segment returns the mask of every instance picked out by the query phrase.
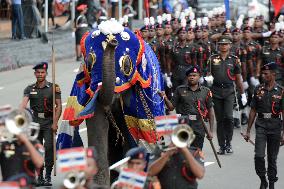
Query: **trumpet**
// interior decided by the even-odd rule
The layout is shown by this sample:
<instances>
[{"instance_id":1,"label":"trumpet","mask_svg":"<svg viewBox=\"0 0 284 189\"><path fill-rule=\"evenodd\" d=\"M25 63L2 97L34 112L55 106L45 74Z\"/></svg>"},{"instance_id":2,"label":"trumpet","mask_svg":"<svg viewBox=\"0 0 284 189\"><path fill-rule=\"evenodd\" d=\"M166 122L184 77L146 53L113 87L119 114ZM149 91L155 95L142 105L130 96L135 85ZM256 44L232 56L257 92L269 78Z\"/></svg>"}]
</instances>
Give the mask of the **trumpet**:
<instances>
[{"instance_id":1,"label":"trumpet","mask_svg":"<svg viewBox=\"0 0 284 189\"><path fill-rule=\"evenodd\" d=\"M171 140L175 147L167 148L162 151L167 151L172 150L178 148L183 148L188 146L194 141L195 137L195 135L191 127L190 127L186 124L180 124L174 128L171 136Z\"/></svg>"},{"instance_id":2,"label":"trumpet","mask_svg":"<svg viewBox=\"0 0 284 189\"><path fill-rule=\"evenodd\" d=\"M63 181L63 184L66 188L71 189L75 189L76 187L85 185L86 181L85 173L83 172L71 171L73 172L69 172L65 177Z\"/></svg>"},{"instance_id":3,"label":"trumpet","mask_svg":"<svg viewBox=\"0 0 284 189\"><path fill-rule=\"evenodd\" d=\"M32 117L31 113L27 110L23 109L24 110L18 109L14 109L2 117L1 119L3 119L4 127L0 127L0 142L13 141L18 139L14 136L21 134L21 133L27 135L28 139L32 141L36 140L39 133L39 124L34 122L32 122Z\"/></svg>"}]
</instances>

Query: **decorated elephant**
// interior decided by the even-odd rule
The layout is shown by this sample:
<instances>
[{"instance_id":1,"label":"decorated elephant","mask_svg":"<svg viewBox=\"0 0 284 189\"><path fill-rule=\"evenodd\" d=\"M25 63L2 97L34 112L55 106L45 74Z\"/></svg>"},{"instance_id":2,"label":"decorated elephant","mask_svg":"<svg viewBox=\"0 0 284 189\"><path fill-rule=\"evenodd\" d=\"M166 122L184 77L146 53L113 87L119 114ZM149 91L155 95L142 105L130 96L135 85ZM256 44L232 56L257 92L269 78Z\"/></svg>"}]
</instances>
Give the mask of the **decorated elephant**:
<instances>
[{"instance_id":1,"label":"decorated elephant","mask_svg":"<svg viewBox=\"0 0 284 189\"><path fill-rule=\"evenodd\" d=\"M84 120L86 120L88 139L88 145L95 146L98 152L98 163L99 171L95 179L98 184L109 184L108 157L108 152L110 157L115 156L114 151L108 149L108 137L117 139L121 136L131 146L138 145L139 141L145 142L152 144L158 140L155 129L154 117L159 116L164 114L164 106L163 99L158 95L158 91L163 90L161 73L158 60L149 45L143 41L139 34L135 34L131 31L112 19L101 23L96 29L84 35L81 41L81 47L84 59L76 76L70 96L68 98L66 108L63 116L63 120L68 120L70 125L77 126ZM117 129L109 137L109 122ZM111 148L117 148L113 144Z\"/></svg>"}]
</instances>

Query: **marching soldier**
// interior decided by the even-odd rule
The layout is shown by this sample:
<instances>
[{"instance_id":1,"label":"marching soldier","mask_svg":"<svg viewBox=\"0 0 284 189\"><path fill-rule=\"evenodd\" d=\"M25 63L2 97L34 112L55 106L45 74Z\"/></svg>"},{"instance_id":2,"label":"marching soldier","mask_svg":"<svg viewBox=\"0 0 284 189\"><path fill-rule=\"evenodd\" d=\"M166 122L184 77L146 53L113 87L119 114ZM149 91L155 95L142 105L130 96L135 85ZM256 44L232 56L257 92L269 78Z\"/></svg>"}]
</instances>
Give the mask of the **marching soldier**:
<instances>
[{"instance_id":1,"label":"marching soldier","mask_svg":"<svg viewBox=\"0 0 284 189\"><path fill-rule=\"evenodd\" d=\"M144 41L147 42L148 41L149 31L149 18L144 18L144 26L141 28L140 29L141 35Z\"/></svg>"},{"instance_id":2,"label":"marching soldier","mask_svg":"<svg viewBox=\"0 0 284 189\"><path fill-rule=\"evenodd\" d=\"M193 60L194 50L195 52L193 45L188 45L186 41L187 35L186 22L178 31L178 41L175 46L171 54L171 60L172 74L173 72L172 78L173 86L173 90L180 85L184 84L186 78L184 74L185 70L186 70L192 65L196 63L197 62Z\"/></svg>"},{"instance_id":3,"label":"marching soldier","mask_svg":"<svg viewBox=\"0 0 284 189\"><path fill-rule=\"evenodd\" d=\"M150 22L149 29L148 40L147 41L149 44L152 43L153 39L154 40L156 36L155 23L155 21L153 17L150 17Z\"/></svg>"},{"instance_id":4,"label":"marching soldier","mask_svg":"<svg viewBox=\"0 0 284 189\"><path fill-rule=\"evenodd\" d=\"M272 62L264 65L261 69L262 71L263 83L255 88L253 98L251 104L251 108L249 116L249 120L247 130L245 137L247 141L250 139L250 130L255 120L255 123L256 134L255 143L255 169L258 176L260 177L261 181L260 189L266 189L268 184L266 178L266 171L268 176L269 184L269 189L274 189L274 183L278 180L277 175L277 166L276 162L280 144L284 145L283 123L281 123L281 114L284 115L284 88L275 82L276 72L277 67L276 63ZM267 172L265 166L265 151L267 145L267 151L268 167ZM282 138L281 135L281 130L282 132ZM256 122L255 119L257 115Z\"/></svg>"},{"instance_id":5,"label":"marching soldier","mask_svg":"<svg viewBox=\"0 0 284 189\"><path fill-rule=\"evenodd\" d=\"M233 153L231 142L233 135L233 107L235 96L235 83L238 88L241 95L241 100L243 105L247 104L247 99L245 94L243 88L241 80L241 71L239 58L233 55L229 55L230 51L232 40L229 36L220 36L218 43L220 52L211 56L208 61L208 75L212 74L214 78L213 84L211 89L213 94L214 112L215 110L217 125L217 133L218 141L220 148L218 154ZM212 76L209 82L209 77L204 77L208 84L212 83Z\"/></svg>"},{"instance_id":6,"label":"marching soldier","mask_svg":"<svg viewBox=\"0 0 284 189\"><path fill-rule=\"evenodd\" d=\"M26 87L24 91L24 96L21 104L21 108L26 108L29 101L30 101L30 108L33 112L34 122L39 123L40 125L40 131L38 136L38 140L42 143L44 138L45 158L45 168L46 170L45 181L43 175L43 168L41 169L40 174L38 180L39 185L51 186L51 174L53 167L54 162L53 159L53 133L56 133L58 126L58 121L61 115L62 110L61 97L61 92L59 86L55 83L55 96L56 100L55 102L56 108L56 112L53 112L53 96L52 84L46 80L48 66L48 62L42 62L33 67L35 71L34 73L37 81L33 84ZM55 122L53 122L53 113L55 114Z\"/></svg>"},{"instance_id":7,"label":"marching soldier","mask_svg":"<svg viewBox=\"0 0 284 189\"><path fill-rule=\"evenodd\" d=\"M213 135L214 115L212 98L212 94L209 88L202 86L200 86L199 81L201 74L201 69L197 66L192 66L186 71L186 75L188 80L188 84L179 86L176 90L173 97L171 103L168 99L164 94L160 94L165 100L166 105L171 112L176 108L176 113L189 118L189 124L193 130L196 137L194 141L191 145L198 148L202 150L205 136L205 131L203 127L201 118L200 113L204 117L208 118L210 127L209 138L212 139Z\"/></svg>"},{"instance_id":8,"label":"marching soldier","mask_svg":"<svg viewBox=\"0 0 284 189\"><path fill-rule=\"evenodd\" d=\"M270 45L266 47L263 47L262 53L261 54L258 60L257 65L256 76L259 77L260 75L260 70L261 66L266 64L270 62L274 62L277 64L276 77L276 82L281 85L283 86L284 84L283 77L284 79L284 65L283 61L284 55L284 49L279 46L280 40L280 32L276 31L272 33L269 39Z\"/></svg>"}]
</instances>

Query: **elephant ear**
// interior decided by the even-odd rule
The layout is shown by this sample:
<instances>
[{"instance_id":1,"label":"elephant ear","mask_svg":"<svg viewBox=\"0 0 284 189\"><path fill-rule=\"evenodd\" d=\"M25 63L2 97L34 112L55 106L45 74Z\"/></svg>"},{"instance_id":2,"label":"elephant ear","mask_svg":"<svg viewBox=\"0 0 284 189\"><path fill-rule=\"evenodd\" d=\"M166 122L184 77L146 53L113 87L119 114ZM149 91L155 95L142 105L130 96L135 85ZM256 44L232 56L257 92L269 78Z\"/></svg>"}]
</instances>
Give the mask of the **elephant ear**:
<instances>
[{"instance_id":1,"label":"elephant ear","mask_svg":"<svg viewBox=\"0 0 284 189\"><path fill-rule=\"evenodd\" d=\"M80 45L82 54L83 54L84 58L86 57L86 52L85 43L87 36L91 33L89 32L85 32L80 41Z\"/></svg>"}]
</instances>

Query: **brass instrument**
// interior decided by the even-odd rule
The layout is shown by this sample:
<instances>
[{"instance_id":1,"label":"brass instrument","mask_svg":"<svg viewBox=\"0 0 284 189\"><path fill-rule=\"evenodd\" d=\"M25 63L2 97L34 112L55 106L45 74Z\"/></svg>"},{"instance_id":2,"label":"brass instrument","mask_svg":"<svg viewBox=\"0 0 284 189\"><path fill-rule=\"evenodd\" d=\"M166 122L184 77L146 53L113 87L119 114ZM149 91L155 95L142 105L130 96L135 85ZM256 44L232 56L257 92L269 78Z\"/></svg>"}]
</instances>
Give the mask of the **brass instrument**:
<instances>
[{"instance_id":1,"label":"brass instrument","mask_svg":"<svg viewBox=\"0 0 284 189\"><path fill-rule=\"evenodd\" d=\"M69 172L65 177L63 181L63 184L66 188L71 189L75 189L76 187L85 185L86 181L85 173L84 172L72 171L73 172Z\"/></svg>"},{"instance_id":2,"label":"brass instrument","mask_svg":"<svg viewBox=\"0 0 284 189\"><path fill-rule=\"evenodd\" d=\"M36 139L38 135L39 131L39 124L34 122L32 122L32 116L30 112L28 110L24 109L23 110L19 109L14 109L6 114L0 119L3 119L4 127L0 127L0 142L11 141L17 140L18 139L14 136L21 134L21 133L27 135L28 138L32 141Z\"/></svg>"},{"instance_id":3,"label":"brass instrument","mask_svg":"<svg viewBox=\"0 0 284 189\"><path fill-rule=\"evenodd\" d=\"M186 124L179 124L179 125L175 127L171 136L171 139L174 145L179 148L183 148L188 146L194 141L195 137L195 135L191 127L190 127Z\"/></svg>"}]
</instances>

